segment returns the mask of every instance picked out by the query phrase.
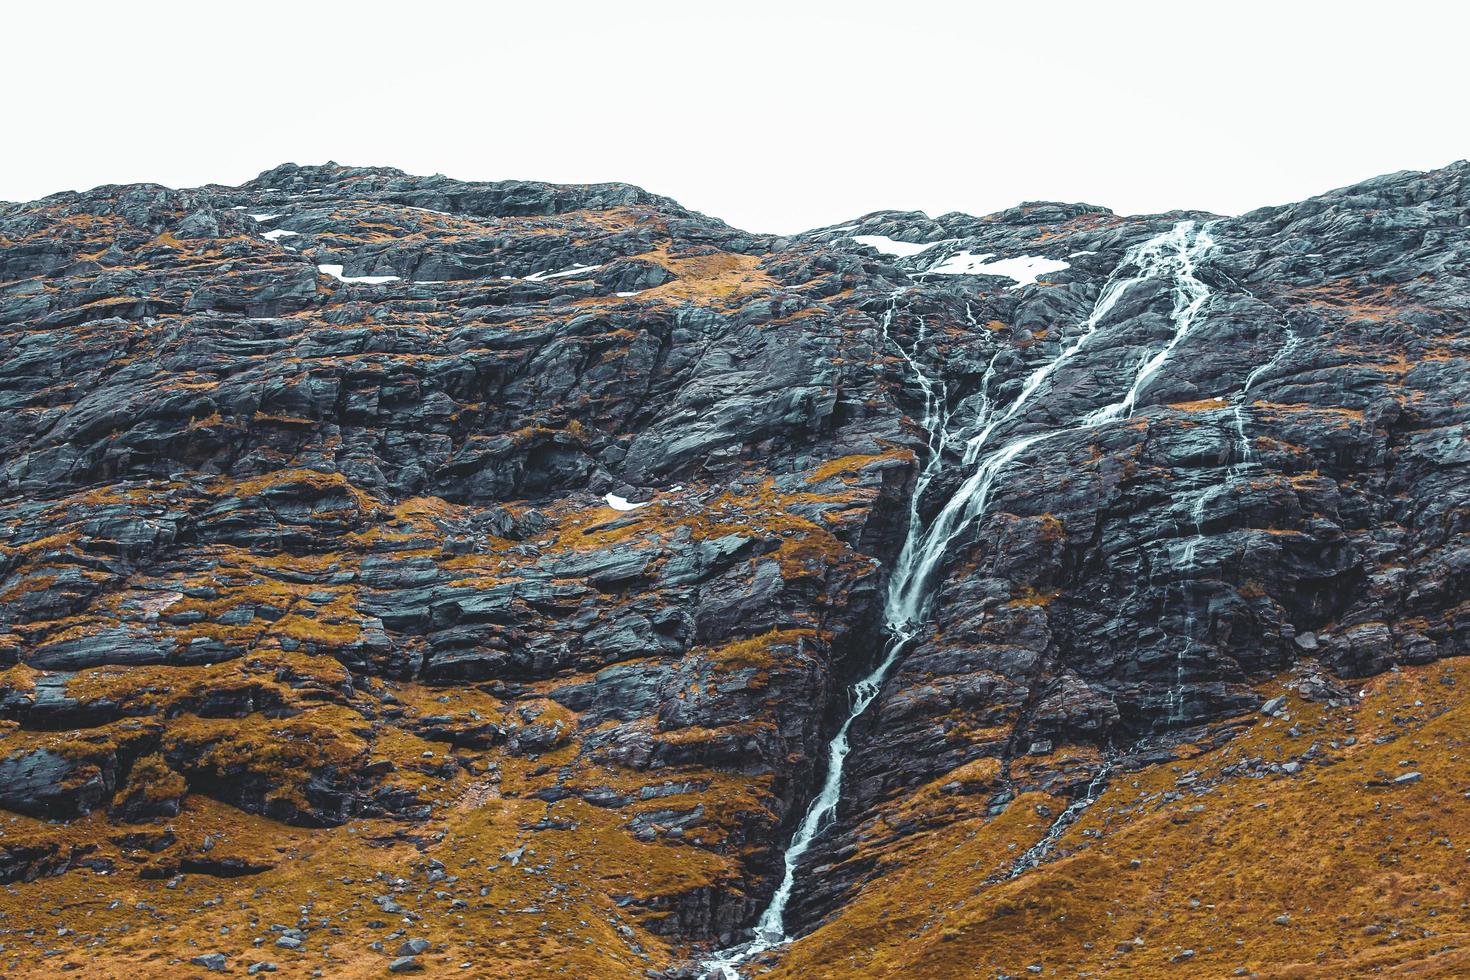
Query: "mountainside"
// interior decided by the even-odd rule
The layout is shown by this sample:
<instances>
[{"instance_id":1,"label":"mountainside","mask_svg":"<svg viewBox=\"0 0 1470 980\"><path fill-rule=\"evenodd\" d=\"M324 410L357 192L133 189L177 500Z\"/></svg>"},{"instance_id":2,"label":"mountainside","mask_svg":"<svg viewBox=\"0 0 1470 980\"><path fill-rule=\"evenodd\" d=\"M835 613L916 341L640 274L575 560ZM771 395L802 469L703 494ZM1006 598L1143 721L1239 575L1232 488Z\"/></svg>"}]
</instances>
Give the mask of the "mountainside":
<instances>
[{"instance_id":1,"label":"mountainside","mask_svg":"<svg viewBox=\"0 0 1470 980\"><path fill-rule=\"evenodd\" d=\"M1320 976L1470 973L1470 695L1470 440L1470 163L1400 174L1234 218L1191 213L1126 218L1087 204L1030 203L987 217L887 212L789 238L745 233L630 185L475 184L378 168L283 165L240 187L111 186L0 207L0 802L0 965L3 974L377 976L391 970L478 976Z\"/></svg>"}]
</instances>

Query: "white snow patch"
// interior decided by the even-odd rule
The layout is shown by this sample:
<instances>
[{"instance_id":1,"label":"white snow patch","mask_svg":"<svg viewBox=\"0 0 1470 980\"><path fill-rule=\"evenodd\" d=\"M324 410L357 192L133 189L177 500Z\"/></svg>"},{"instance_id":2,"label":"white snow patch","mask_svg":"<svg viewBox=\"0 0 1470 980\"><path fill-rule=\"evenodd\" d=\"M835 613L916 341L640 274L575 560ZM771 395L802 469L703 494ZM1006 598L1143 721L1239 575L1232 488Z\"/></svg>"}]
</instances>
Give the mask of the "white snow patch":
<instances>
[{"instance_id":1,"label":"white snow patch","mask_svg":"<svg viewBox=\"0 0 1470 980\"><path fill-rule=\"evenodd\" d=\"M536 282L580 275L600 269L602 265L592 265L575 266L555 272L539 272L526 276L523 281Z\"/></svg>"},{"instance_id":2,"label":"white snow patch","mask_svg":"<svg viewBox=\"0 0 1470 980\"><path fill-rule=\"evenodd\" d=\"M648 505L651 502L631 503L625 498L608 492L604 497L605 502L613 509L619 511L631 511Z\"/></svg>"},{"instance_id":3,"label":"white snow patch","mask_svg":"<svg viewBox=\"0 0 1470 980\"><path fill-rule=\"evenodd\" d=\"M297 236L301 233L284 229L277 229L271 231L265 232L262 237L268 240L274 241L287 237Z\"/></svg>"},{"instance_id":4,"label":"white snow patch","mask_svg":"<svg viewBox=\"0 0 1470 980\"><path fill-rule=\"evenodd\" d=\"M979 253L961 252L947 258L942 262L927 270L927 273L953 275L974 275L981 274L1007 277L1015 280L1015 288L1034 283L1039 276L1069 268L1069 263L1039 256L1021 256L990 261L994 253Z\"/></svg>"},{"instance_id":5,"label":"white snow patch","mask_svg":"<svg viewBox=\"0 0 1470 980\"><path fill-rule=\"evenodd\" d=\"M882 235L860 235L852 236L852 240L862 245L871 247L882 253L898 257L906 257L918 254L939 243L915 243L899 241Z\"/></svg>"},{"instance_id":6,"label":"white snow patch","mask_svg":"<svg viewBox=\"0 0 1470 980\"><path fill-rule=\"evenodd\" d=\"M1068 258L1071 258L1097 254L1096 250L1083 250L1069 253Z\"/></svg>"},{"instance_id":7,"label":"white snow patch","mask_svg":"<svg viewBox=\"0 0 1470 980\"><path fill-rule=\"evenodd\" d=\"M615 297L624 298L631 297L637 295L640 291L619 291L615 293Z\"/></svg>"},{"instance_id":8,"label":"white snow patch","mask_svg":"<svg viewBox=\"0 0 1470 980\"><path fill-rule=\"evenodd\" d=\"M259 222L260 222L280 217L280 213L251 213L247 216Z\"/></svg>"},{"instance_id":9,"label":"white snow patch","mask_svg":"<svg viewBox=\"0 0 1470 980\"><path fill-rule=\"evenodd\" d=\"M380 284L401 279L397 276L357 276L349 277L342 274L344 266L337 264L319 264L318 268L322 272L345 283Z\"/></svg>"}]
</instances>

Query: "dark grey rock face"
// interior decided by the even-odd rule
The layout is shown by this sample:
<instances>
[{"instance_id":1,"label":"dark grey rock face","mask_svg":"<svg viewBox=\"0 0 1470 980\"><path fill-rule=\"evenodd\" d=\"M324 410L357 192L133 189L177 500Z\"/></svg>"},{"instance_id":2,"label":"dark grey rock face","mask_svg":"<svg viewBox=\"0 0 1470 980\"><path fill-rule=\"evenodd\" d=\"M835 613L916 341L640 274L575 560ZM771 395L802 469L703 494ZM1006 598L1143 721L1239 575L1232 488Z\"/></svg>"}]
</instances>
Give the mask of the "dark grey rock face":
<instances>
[{"instance_id":1,"label":"dark grey rock face","mask_svg":"<svg viewBox=\"0 0 1470 980\"><path fill-rule=\"evenodd\" d=\"M1470 167L1391 175L1303 202L1230 218L1183 214L1126 219L1092 206L1034 203L985 217L884 212L789 239L747 234L629 185L473 184L382 169L281 166L238 188L109 187L0 208L0 664L0 807L63 819L109 808L120 821L168 817L193 793L305 827L376 815L419 825L489 766L529 770L527 797L615 811L630 838L722 861L719 882L647 902L662 932L684 939L732 941L773 889L783 843L813 793L850 679L873 665L882 647L884 600L915 510L926 528L999 449L1040 436L996 471L983 507L959 524L930 575L918 633L856 725L837 820L809 852L788 924L811 925L873 870L872 853L916 828L877 819L888 803L977 759L997 760L996 805L1024 788L1084 785L1096 770L1045 761L1084 746L1124 768L1199 725L1259 708L1256 683L1289 667L1310 671L1322 700L1346 696L1335 680L1466 653L1470 643L1470 339ZM1204 294L1182 329L1179 276L1143 274L1131 251L1184 221L1209 232L1191 272ZM65 870L61 851L10 854L10 877ZM449 748L445 759L385 755L406 733ZM901 259L868 246L866 235L933 245Z\"/></svg>"},{"instance_id":2,"label":"dark grey rock face","mask_svg":"<svg viewBox=\"0 0 1470 980\"><path fill-rule=\"evenodd\" d=\"M1187 335L1149 378L1128 417L1080 426L1087 413L1119 400L1146 359L1167 347L1179 301L1167 283L1140 282L1120 299L1093 342L1048 378L1044 391L993 436L991 447L1028 433L1055 433L1002 472L985 512L954 543L936 583L932 619L861 722L838 829L814 847L811 863L830 870L798 880L797 921L829 909L894 832L872 818L885 803L976 758L997 758L1010 788L1036 786L1035 767L1013 784L1010 767L1038 746L1096 745L1124 765L1137 745L1254 707L1253 681L1305 660L1348 678L1468 652L1465 501L1469 500L1466 351L1469 169L1462 164L1430 174L1396 174L1290 206L1208 221L1215 244L1198 263L1208 295ZM1126 246L1165 226L1041 207L1058 225L1043 254L1074 257L1072 267L1006 296L994 345L922 343L920 330L961 319L951 285L924 273L943 252L1037 254L1023 210L986 220L879 215L854 232L956 240L899 264L922 280L895 320L958 405L1018 398L1020 381L1076 337ZM938 511L969 469L958 459L931 487L920 510ZM1092 773L1073 771L1039 777L1079 785Z\"/></svg>"}]
</instances>

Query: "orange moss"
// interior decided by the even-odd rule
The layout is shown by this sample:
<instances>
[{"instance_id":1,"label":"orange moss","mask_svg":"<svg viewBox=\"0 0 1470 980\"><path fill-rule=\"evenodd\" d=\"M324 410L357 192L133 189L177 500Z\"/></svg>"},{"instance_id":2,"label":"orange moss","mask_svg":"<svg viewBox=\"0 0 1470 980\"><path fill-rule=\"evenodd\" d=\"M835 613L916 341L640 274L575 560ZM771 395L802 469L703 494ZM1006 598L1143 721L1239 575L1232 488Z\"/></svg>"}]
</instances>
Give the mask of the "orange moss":
<instances>
[{"instance_id":1,"label":"orange moss","mask_svg":"<svg viewBox=\"0 0 1470 980\"><path fill-rule=\"evenodd\" d=\"M806 477L808 483L820 483L830 478L858 472L879 461L894 460L912 461L915 457L911 450L896 448L883 453L860 455L851 455L835 458L821 464L809 472Z\"/></svg>"},{"instance_id":2,"label":"orange moss","mask_svg":"<svg viewBox=\"0 0 1470 980\"><path fill-rule=\"evenodd\" d=\"M1029 585L1023 587L1017 595L1005 604L1009 607L1032 608L1044 608L1052 603L1060 593L1058 590L1053 590L1042 592Z\"/></svg>"},{"instance_id":3,"label":"orange moss","mask_svg":"<svg viewBox=\"0 0 1470 980\"><path fill-rule=\"evenodd\" d=\"M661 302L673 304L688 303L728 307L753 294L767 292L776 288L778 283L759 268L761 260L759 256L725 252L714 252L702 255L672 256L667 243L652 251L633 256L629 259L651 262L674 274L674 280L641 292L638 297L641 303Z\"/></svg>"},{"instance_id":4,"label":"orange moss","mask_svg":"<svg viewBox=\"0 0 1470 980\"><path fill-rule=\"evenodd\" d=\"M1192 412L1212 411L1230 407L1224 398L1215 397L1200 400L1170 403L1165 407L1175 411Z\"/></svg>"}]
</instances>

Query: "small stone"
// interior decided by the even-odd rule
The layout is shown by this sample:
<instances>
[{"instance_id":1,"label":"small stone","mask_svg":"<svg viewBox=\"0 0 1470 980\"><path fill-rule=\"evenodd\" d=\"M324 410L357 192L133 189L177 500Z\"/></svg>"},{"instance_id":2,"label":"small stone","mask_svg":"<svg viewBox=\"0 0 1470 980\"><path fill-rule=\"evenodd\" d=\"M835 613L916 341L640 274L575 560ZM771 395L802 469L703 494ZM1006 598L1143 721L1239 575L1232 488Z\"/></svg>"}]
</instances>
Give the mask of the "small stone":
<instances>
[{"instance_id":1,"label":"small stone","mask_svg":"<svg viewBox=\"0 0 1470 980\"><path fill-rule=\"evenodd\" d=\"M294 950L299 949L302 945L301 939L293 936L282 936L274 942L277 947Z\"/></svg>"},{"instance_id":2,"label":"small stone","mask_svg":"<svg viewBox=\"0 0 1470 980\"><path fill-rule=\"evenodd\" d=\"M398 949L396 955L399 957L409 957L416 956L425 952L430 948L430 943L426 940L422 938L412 938L403 942Z\"/></svg>"},{"instance_id":3,"label":"small stone","mask_svg":"<svg viewBox=\"0 0 1470 980\"><path fill-rule=\"evenodd\" d=\"M1274 924L1283 926L1289 924L1291 920L1289 914L1284 913L1273 919Z\"/></svg>"},{"instance_id":4,"label":"small stone","mask_svg":"<svg viewBox=\"0 0 1470 980\"><path fill-rule=\"evenodd\" d=\"M1275 715L1285 704L1287 700L1285 694L1271 699L1262 704L1259 710L1261 714L1269 716Z\"/></svg>"},{"instance_id":5,"label":"small stone","mask_svg":"<svg viewBox=\"0 0 1470 980\"><path fill-rule=\"evenodd\" d=\"M247 973L251 975L262 973L276 972L278 966L272 961L259 961L250 965L247 969Z\"/></svg>"},{"instance_id":6,"label":"small stone","mask_svg":"<svg viewBox=\"0 0 1470 980\"><path fill-rule=\"evenodd\" d=\"M1411 771L1397 776L1394 780L1394 784L1407 784L1417 782L1422 779L1422 773L1415 771Z\"/></svg>"},{"instance_id":7,"label":"small stone","mask_svg":"<svg viewBox=\"0 0 1470 980\"><path fill-rule=\"evenodd\" d=\"M419 971L423 969L422 964L413 956L405 956L394 959L390 962L388 968L391 973L403 973Z\"/></svg>"},{"instance_id":8,"label":"small stone","mask_svg":"<svg viewBox=\"0 0 1470 980\"><path fill-rule=\"evenodd\" d=\"M224 970L226 966L226 959L224 955L219 953L210 953L191 958L189 963L202 967L211 972L219 972Z\"/></svg>"}]
</instances>

